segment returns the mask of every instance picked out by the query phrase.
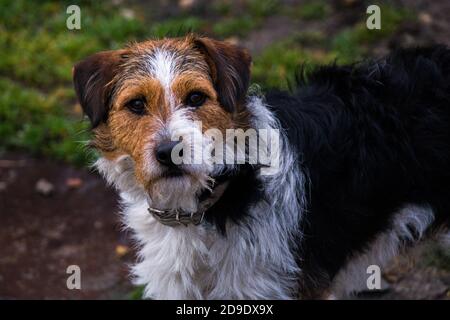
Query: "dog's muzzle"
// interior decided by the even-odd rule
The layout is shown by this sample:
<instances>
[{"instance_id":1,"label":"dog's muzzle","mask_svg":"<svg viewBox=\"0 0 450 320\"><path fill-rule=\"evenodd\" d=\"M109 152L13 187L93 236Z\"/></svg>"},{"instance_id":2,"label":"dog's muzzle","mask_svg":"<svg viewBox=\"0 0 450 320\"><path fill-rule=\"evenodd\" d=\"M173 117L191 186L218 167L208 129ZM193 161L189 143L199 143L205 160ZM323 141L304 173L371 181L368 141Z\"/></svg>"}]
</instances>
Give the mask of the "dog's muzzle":
<instances>
[{"instance_id":1,"label":"dog's muzzle","mask_svg":"<svg viewBox=\"0 0 450 320\"><path fill-rule=\"evenodd\" d=\"M197 212L189 212L181 210L163 210L151 207L148 208L148 210L153 216L156 220L165 225L172 227L183 225L186 227L190 224L197 225L201 224L204 218L205 212L215 204L220 198L222 196L228 185L228 182L223 182L215 187L209 197L199 203Z\"/></svg>"}]
</instances>

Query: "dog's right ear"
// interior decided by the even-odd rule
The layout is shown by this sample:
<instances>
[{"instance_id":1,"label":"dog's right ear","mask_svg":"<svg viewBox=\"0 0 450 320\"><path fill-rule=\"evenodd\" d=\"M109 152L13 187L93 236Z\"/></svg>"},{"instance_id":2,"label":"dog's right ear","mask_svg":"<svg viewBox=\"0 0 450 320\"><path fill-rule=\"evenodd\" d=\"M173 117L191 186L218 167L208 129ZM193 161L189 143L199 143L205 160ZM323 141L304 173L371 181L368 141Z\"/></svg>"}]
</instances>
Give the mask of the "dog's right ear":
<instances>
[{"instance_id":1,"label":"dog's right ear","mask_svg":"<svg viewBox=\"0 0 450 320\"><path fill-rule=\"evenodd\" d=\"M106 121L110 105L110 99L112 88L111 83L120 65L126 56L126 50L116 50L114 51L107 51L96 53L77 63L73 69L73 80L76 93L79 102L84 112L89 118L93 128Z\"/></svg>"}]
</instances>

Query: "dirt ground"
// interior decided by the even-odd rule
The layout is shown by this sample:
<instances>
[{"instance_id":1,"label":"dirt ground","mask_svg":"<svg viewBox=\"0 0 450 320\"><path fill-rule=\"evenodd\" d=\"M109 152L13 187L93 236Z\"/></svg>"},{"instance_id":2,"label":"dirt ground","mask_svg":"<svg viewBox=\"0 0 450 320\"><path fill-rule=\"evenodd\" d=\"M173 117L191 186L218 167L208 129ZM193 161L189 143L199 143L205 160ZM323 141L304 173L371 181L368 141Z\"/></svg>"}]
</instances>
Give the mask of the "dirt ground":
<instances>
[{"instance_id":1,"label":"dirt ground","mask_svg":"<svg viewBox=\"0 0 450 320\"><path fill-rule=\"evenodd\" d=\"M17 298L36 299L125 298L132 288L127 275L128 242L126 234L122 232L117 213L117 197L113 190L107 187L101 178L93 173L43 159L33 159L27 156L15 154L3 156L0 162L0 222L0 298ZM66 270L69 265L78 265L81 270L81 290L68 290L66 284L67 277ZM47 195L37 188L38 183L44 181L53 186L53 190Z\"/></svg>"}]
</instances>

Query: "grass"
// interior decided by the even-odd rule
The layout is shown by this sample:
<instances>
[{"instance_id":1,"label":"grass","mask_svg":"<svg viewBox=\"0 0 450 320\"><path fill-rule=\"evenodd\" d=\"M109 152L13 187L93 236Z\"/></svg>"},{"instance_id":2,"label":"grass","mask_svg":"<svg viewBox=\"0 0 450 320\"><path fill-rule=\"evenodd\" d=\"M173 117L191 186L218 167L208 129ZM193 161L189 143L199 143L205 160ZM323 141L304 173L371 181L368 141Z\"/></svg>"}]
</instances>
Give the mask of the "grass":
<instances>
[{"instance_id":1,"label":"grass","mask_svg":"<svg viewBox=\"0 0 450 320\"><path fill-rule=\"evenodd\" d=\"M212 29L213 33L220 37L224 38L232 36L244 36L247 34L262 22L258 19L252 19L249 15L245 15L241 17L233 17L225 19L215 24Z\"/></svg>"},{"instance_id":2,"label":"grass","mask_svg":"<svg viewBox=\"0 0 450 320\"><path fill-rule=\"evenodd\" d=\"M8 79L0 77L0 145L2 150L15 149L24 149L35 154L41 153L63 161L82 165L88 161L89 154L82 150L82 141L88 141L87 124L81 121L81 116L76 120L67 116L67 112L62 107L61 102L66 99L69 95L64 88L58 89L49 94L44 94L35 89L24 90L22 86Z\"/></svg>"},{"instance_id":3,"label":"grass","mask_svg":"<svg viewBox=\"0 0 450 320\"><path fill-rule=\"evenodd\" d=\"M243 2L243 6L241 12L237 13L232 11L231 1L220 1L214 5L214 10L219 14L223 15L225 17L215 22L212 28L212 33L217 36L223 38L234 36L243 37L249 34L249 32L261 26L265 19L270 16L278 13L280 6L280 2L276 0L248 0Z\"/></svg>"},{"instance_id":4,"label":"grass","mask_svg":"<svg viewBox=\"0 0 450 320\"><path fill-rule=\"evenodd\" d=\"M277 0L248 0L247 2L247 6L250 13L253 18L257 17L261 18L262 17L266 17L272 15L276 13L280 6L280 2Z\"/></svg>"},{"instance_id":5,"label":"grass","mask_svg":"<svg viewBox=\"0 0 450 320\"><path fill-rule=\"evenodd\" d=\"M291 15L298 18L305 20L317 20L324 19L331 14L331 7L329 2L321 0L316 0L314 1L307 1L298 7L291 11Z\"/></svg>"},{"instance_id":6,"label":"grass","mask_svg":"<svg viewBox=\"0 0 450 320\"><path fill-rule=\"evenodd\" d=\"M128 42L154 37L179 36L191 31L223 38L233 37L244 38L252 31L262 26L268 17L276 14L288 19L322 19L331 14L329 2L323 1L306 1L297 9L287 10L278 0L241 0L239 8L229 0L216 1L210 5L212 14L197 15L184 11L161 20L144 18L140 10L133 10L131 16L109 2L78 1L81 11L81 30L67 30L66 25L66 9L73 1L54 1L0 0L0 101L0 152L11 150L21 150L37 155L41 155L80 165L86 164L91 158L83 151L83 141L89 140L88 123L84 121L72 87L71 70L75 62L97 51L119 48ZM350 62L365 56L368 47L393 34L404 20L414 18L409 11L382 5L382 30L368 31L362 22L339 32L331 39L320 32L311 30L300 32L294 36L278 39L254 57L253 80L264 88L287 88L290 80L300 64L306 63L310 66L330 62L337 58L339 63Z\"/></svg>"},{"instance_id":7,"label":"grass","mask_svg":"<svg viewBox=\"0 0 450 320\"><path fill-rule=\"evenodd\" d=\"M109 48L117 48L128 41L144 37L145 25L137 20L123 17L118 13L113 15L110 7L81 2L82 12L82 29L78 31L68 31L65 24L66 15L65 10L70 1L54 2L8 1L0 0L0 69L0 152L8 150L24 150L33 154L47 156L74 164L83 165L91 160L83 149L83 142L89 139L88 124L82 121L82 115L75 106L75 98L71 81L71 69L75 62L92 53Z\"/></svg>"},{"instance_id":8,"label":"grass","mask_svg":"<svg viewBox=\"0 0 450 320\"><path fill-rule=\"evenodd\" d=\"M143 298L145 287L143 286L138 286L128 294L125 298L128 300L142 300Z\"/></svg>"},{"instance_id":9,"label":"grass","mask_svg":"<svg viewBox=\"0 0 450 320\"><path fill-rule=\"evenodd\" d=\"M403 8L398 8L388 5L380 5L381 13L381 30L369 30L366 26L365 21L358 23L352 27L344 29L337 34L333 40L332 45L332 50L336 52L338 60L343 63L348 63L360 59L367 54L369 48L378 42L394 34L398 29L400 25L406 21L412 21L415 19L415 15L410 10Z\"/></svg>"},{"instance_id":10,"label":"grass","mask_svg":"<svg viewBox=\"0 0 450 320\"><path fill-rule=\"evenodd\" d=\"M158 23L154 24L151 28L151 32L152 36L159 38L164 37L168 37L179 36L191 32L202 32L207 22L197 17L184 17L182 18L174 18Z\"/></svg>"},{"instance_id":11,"label":"grass","mask_svg":"<svg viewBox=\"0 0 450 320\"><path fill-rule=\"evenodd\" d=\"M257 83L261 84L264 88L275 88L288 89L290 81L292 83L294 76L300 65L305 64L312 68L314 65L330 63L335 59L335 54L321 50L312 50L304 48L301 44L301 35L277 42L270 46L259 56L255 60L253 70L253 80Z\"/></svg>"}]
</instances>

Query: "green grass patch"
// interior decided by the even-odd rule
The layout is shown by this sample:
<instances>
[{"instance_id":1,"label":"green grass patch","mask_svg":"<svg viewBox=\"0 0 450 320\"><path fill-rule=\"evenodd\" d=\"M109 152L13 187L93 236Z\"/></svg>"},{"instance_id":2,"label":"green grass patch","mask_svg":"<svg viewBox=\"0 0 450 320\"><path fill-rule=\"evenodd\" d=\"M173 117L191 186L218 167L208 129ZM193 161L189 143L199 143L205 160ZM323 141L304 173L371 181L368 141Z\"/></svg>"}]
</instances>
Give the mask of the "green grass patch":
<instances>
[{"instance_id":1,"label":"green grass patch","mask_svg":"<svg viewBox=\"0 0 450 320\"><path fill-rule=\"evenodd\" d=\"M247 0L241 5L243 6L242 11L237 13L233 12L233 7L229 1L219 1L214 6L214 11L222 16L220 19L212 24L212 32L217 36L222 38L234 36L243 37L247 35L251 31L255 29L261 25L266 17L277 14L280 7L280 2L277 0Z\"/></svg>"},{"instance_id":2,"label":"green grass patch","mask_svg":"<svg viewBox=\"0 0 450 320\"><path fill-rule=\"evenodd\" d=\"M264 88L278 88L287 89L290 82L292 82L295 74L303 64L307 65L309 68L319 64L326 64L332 62L335 58L335 54L321 50L308 50L301 46L301 45L295 37L292 39L285 40L274 44L269 47L259 56L255 60L253 70L253 80Z\"/></svg>"},{"instance_id":3,"label":"green grass patch","mask_svg":"<svg viewBox=\"0 0 450 320\"><path fill-rule=\"evenodd\" d=\"M411 21L415 19L415 15L410 10L403 8L399 8L389 5L381 5L381 29L368 30L365 21L357 24L351 28L344 29L335 36L332 43L332 48L341 62L349 63L361 58L366 55L368 47L394 34L405 21Z\"/></svg>"},{"instance_id":4,"label":"green grass patch","mask_svg":"<svg viewBox=\"0 0 450 320\"><path fill-rule=\"evenodd\" d=\"M230 14L232 12L233 6L230 0L221 0L219 1L214 1L212 4L212 11L221 16L226 16Z\"/></svg>"},{"instance_id":5,"label":"green grass patch","mask_svg":"<svg viewBox=\"0 0 450 320\"><path fill-rule=\"evenodd\" d=\"M26 88L8 79L0 78L0 152L9 149L24 149L34 154L43 155L72 163L81 165L87 162L89 155L83 151L83 142L89 139L87 122L81 121L81 115L78 120L73 119L65 106L70 95L63 89L54 91L50 94L45 94L33 89Z\"/></svg>"},{"instance_id":6,"label":"green grass patch","mask_svg":"<svg viewBox=\"0 0 450 320\"><path fill-rule=\"evenodd\" d=\"M244 36L253 29L260 25L261 21L260 19L254 19L251 17L246 15L242 17L233 17L222 20L214 24L212 29L213 33L222 38L226 37L235 36Z\"/></svg>"},{"instance_id":7,"label":"green grass patch","mask_svg":"<svg viewBox=\"0 0 450 320\"><path fill-rule=\"evenodd\" d=\"M277 0L248 0L247 3L248 10L250 14L253 18L258 18L265 17L276 14L280 6L280 2Z\"/></svg>"},{"instance_id":8,"label":"green grass patch","mask_svg":"<svg viewBox=\"0 0 450 320\"><path fill-rule=\"evenodd\" d=\"M294 36L293 37L297 42L303 46L314 47L320 47L325 48L327 43L328 39L324 33L320 31L311 30L309 31L305 31L298 33Z\"/></svg>"},{"instance_id":9,"label":"green grass patch","mask_svg":"<svg viewBox=\"0 0 450 320\"><path fill-rule=\"evenodd\" d=\"M75 96L72 85L72 67L76 62L97 51L118 48L128 41L141 39L148 36L149 31L143 22L137 19L126 17L109 4L86 1L77 2L81 9L81 30L68 30L66 26L66 8L72 1L43 1L37 2L21 0L11 1L0 0L0 86L0 151L15 149L25 150L33 154L43 155L75 164L82 165L89 161L90 155L83 150L83 141L89 140L88 123L83 121L81 115L73 116L69 111L74 106Z\"/></svg>"},{"instance_id":10,"label":"green grass patch","mask_svg":"<svg viewBox=\"0 0 450 320\"><path fill-rule=\"evenodd\" d=\"M207 25L206 21L197 17L183 17L179 18L173 18L162 22L156 23L151 27L151 35L156 38L169 37L175 37L184 35L190 32L202 32L203 28Z\"/></svg>"},{"instance_id":11,"label":"green grass patch","mask_svg":"<svg viewBox=\"0 0 450 320\"><path fill-rule=\"evenodd\" d=\"M129 293L126 297L127 300L142 300L143 298L145 287L143 286L139 286L137 287Z\"/></svg>"},{"instance_id":12,"label":"green grass patch","mask_svg":"<svg viewBox=\"0 0 450 320\"><path fill-rule=\"evenodd\" d=\"M332 9L328 1L315 0L317 1L308 1L295 8L288 8L289 13L293 17L298 18L306 20L319 20L324 19L330 15L332 10Z\"/></svg>"}]
</instances>

